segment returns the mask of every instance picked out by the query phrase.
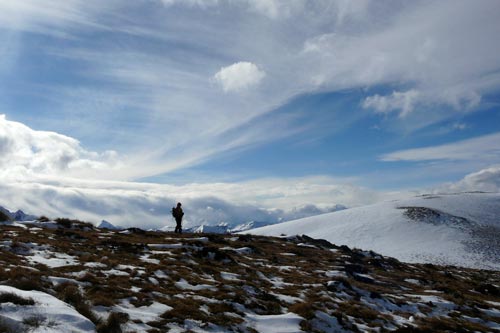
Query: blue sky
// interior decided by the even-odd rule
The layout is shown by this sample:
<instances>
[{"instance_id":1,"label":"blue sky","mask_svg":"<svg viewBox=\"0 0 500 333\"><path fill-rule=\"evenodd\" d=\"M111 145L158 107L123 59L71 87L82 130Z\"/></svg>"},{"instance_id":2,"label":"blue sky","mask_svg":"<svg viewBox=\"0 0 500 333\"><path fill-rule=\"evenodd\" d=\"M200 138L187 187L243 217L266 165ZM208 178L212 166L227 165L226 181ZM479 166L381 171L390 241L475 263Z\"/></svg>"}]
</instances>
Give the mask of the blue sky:
<instances>
[{"instance_id":1,"label":"blue sky","mask_svg":"<svg viewBox=\"0 0 500 333\"><path fill-rule=\"evenodd\" d=\"M95 1L91 0L45 1L28 0L20 2L0 1L0 114L5 115L0 131L0 149L5 157L0 175L18 199L6 202L11 206L33 206L34 199L22 197L20 188L28 186L58 192L61 202L49 207L32 207L54 214L77 214L84 205L65 200L62 193L69 188L85 198L119 189L133 196L163 195L168 200L185 200L215 197L229 204L254 206L259 209L293 209L311 203L323 207L338 203L355 206L389 198L395 193L414 193L419 191L498 190L500 182L500 77L498 1L449 1L241 0L191 0ZM270 192L269 197L256 190L257 185ZM157 190L145 189L141 183L148 183ZM105 208L98 214L109 215Z\"/></svg>"}]
</instances>

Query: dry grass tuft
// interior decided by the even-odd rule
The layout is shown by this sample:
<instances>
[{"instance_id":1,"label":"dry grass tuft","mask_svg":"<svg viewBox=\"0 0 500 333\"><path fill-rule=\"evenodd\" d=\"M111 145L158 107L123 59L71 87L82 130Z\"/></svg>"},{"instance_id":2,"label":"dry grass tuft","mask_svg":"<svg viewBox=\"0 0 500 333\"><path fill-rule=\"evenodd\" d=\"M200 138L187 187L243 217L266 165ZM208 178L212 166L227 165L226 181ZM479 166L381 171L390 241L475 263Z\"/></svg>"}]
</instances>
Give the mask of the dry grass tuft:
<instances>
[{"instance_id":1,"label":"dry grass tuft","mask_svg":"<svg viewBox=\"0 0 500 333\"><path fill-rule=\"evenodd\" d=\"M99 324L101 322L96 315L92 311L84 295L80 292L79 288L76 284L68 283L63 283L58 286L54 289L57 291L58 298L62 300L67 303L71 304L79 313L86 317L90 320L95 324Z\"/></svg>"},{"instance_id":2,"label":"dry grass tuft","mask_svg":"<svg viewBox=\"0 0 500 333\"><path fill-rule=\"evenodd\" d=\"M97 325L96 332L99 333L122 333L121 325L126 323L129 319L129 318L128 314L119 312L111 312L111 313L108 317L105 323L101 323Z\"/></svg>"},{"instance_id":3,"label":"dry grass tuft","mask_svg":"<svg viewBox=\"0 0 500 333\"><path fill-rule=\"evenodd\" d=\"M3 303L13 303L13 304L22 306L33 305L35 304L34 300L30 298L24 298L14 293L3 293L1 294L0 295L0 304Z\"/></svg>"}]
</instances>

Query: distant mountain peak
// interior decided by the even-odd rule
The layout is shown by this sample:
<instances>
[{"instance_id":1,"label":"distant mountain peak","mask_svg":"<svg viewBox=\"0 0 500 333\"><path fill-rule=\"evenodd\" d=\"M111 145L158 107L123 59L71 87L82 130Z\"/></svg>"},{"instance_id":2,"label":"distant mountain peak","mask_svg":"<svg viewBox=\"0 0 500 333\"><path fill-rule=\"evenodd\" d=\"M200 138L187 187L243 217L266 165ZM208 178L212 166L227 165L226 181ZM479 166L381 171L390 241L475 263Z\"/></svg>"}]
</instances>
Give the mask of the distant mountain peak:
<instances>
[{"instance_id":1,"label":"distant mountain peak","mask_svg":"<svg viewBox=\"0 0 500 333\"><path fill-rule=\"evenodd\" d=\"M109 222L105 220L102 220L100 224L97 227L97 228L102 229L119 230L122 228L116 226Z\"/></svg>"}]
</instances>

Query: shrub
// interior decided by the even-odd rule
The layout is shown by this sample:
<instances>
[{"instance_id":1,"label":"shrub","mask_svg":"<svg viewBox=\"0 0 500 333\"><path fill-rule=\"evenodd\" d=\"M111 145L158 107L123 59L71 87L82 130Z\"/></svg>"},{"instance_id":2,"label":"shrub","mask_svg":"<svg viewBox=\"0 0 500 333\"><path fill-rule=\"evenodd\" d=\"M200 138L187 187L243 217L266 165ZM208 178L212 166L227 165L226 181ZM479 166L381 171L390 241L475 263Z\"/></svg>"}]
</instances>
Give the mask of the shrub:
<instances>
[{"instance_id":1,"label":"shrub","mask_svg":"<svg viewBox=\"0 0 500 333\"><path fill-rule=\"evenodd\" d=\"M80 292L78 286L72 283L63 283L56 288L58 293L58 297L65 302L70 304L82 315L86 317L90 320L95 324L99 324L99 320L97 317L92 311L90 307L83 296Z\"/></svg>"},{"instance_id":2,"label":"shrub","mask_svg":"<svg viewBox=\"0 0 500 333\"><path fill-rule=\"evenodd\" d=\"M315 306L312 302L297 302L299 303L295 303L289 307L289 311L297 314L301 316L306 319L313 319L315 316L316 307Z\"/></svg>"},{"instance_id":3,"label":"shrub","mask_svg":"<svg viewBox=\"0 0 500 333\"><path fill-rule=\"evenodd\" d=\"M0 295L0 303L12 303L16 305L26 306L27 305L34 305L35 303L33 299L29 298L24 298L14 293L3 293L1 294Z\"/></svg>"},{"instance_id":4,"label":"shrub","mask_svg":"<svg viewBox=\"0 0 500 333\"><path fill-rule=\"evenodd\" d=\"M34 315L23 319L23 324L27 326L29 326L33 328L38 328L44 323L45 319L43 316L39 315Z\"/></svg>"},{"instance_id":5,"label":"shrub","mask_svg":"<svg viewBox=\"0 0 500 333\"><path fill-rule=\"evenodd\" d=\"M71 220L67 218L58 218L54 221L59 225L60 225L65 228L71 228L72 224L72 220Z\"/></svg>"},{"instance_id":6,"label":"shrub","mask_svg":"<svg viewBox=\"0 0 500 333\"><path fill-rule=\"evenodd\" d=\"M122 333L121 324L126 323L129 319L129 318L128 314L119 312L111 312L111 313L108 317L107 321L104 323L99 324L97 327L97 333Z\"/></svg>"},{"instance_id":7,"label":"shrub","mask_svg":"<svg viewBox=\"0 0 500 333\"><path fill-rule=\"evenodd\" d=\"M40 273L30 270L23 268L18 267L14 268L4 273L8 279L6 284L16 288L28 291L35 290L44 291L43 287Z\"/></svg>"}]
</instances>

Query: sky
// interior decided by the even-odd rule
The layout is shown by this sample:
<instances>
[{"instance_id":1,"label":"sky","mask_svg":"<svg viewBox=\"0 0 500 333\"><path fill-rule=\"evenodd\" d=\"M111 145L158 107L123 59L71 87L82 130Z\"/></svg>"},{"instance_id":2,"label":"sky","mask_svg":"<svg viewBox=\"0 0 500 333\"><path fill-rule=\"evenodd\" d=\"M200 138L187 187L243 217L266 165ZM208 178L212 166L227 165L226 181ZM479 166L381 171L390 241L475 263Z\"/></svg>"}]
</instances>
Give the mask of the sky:
<instances>
[{"instance_id":1,"label":"sky","mask_svg":"<svg viewBox=\"0 0 500 333\"><path fill-rule=\"evenodd\" d=\"M0 187L0 204L10 209L22 209L35 214L75 217L97 222L104 218L117 225L155 227L170 223L168 212L177 201L184 202L187 225L243 222L251 220L278 221L334 210L337 204L353 207L425 192L500 191L500 43L500 2L493 0L462 1L234 0L120 0L14 1L0 0Z\"/></svg>"}]
</instances>

